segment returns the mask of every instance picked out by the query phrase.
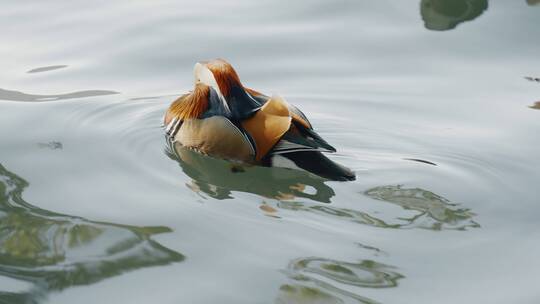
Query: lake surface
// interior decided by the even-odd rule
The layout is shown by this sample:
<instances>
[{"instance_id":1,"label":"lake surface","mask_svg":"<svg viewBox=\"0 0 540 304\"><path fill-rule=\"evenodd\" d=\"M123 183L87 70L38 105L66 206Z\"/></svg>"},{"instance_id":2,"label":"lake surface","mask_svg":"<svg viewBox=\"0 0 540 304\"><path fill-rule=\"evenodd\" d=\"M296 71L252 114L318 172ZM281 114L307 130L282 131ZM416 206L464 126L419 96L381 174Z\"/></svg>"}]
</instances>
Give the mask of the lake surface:
<instances>
[{"instance_id":1,"label":"lake surface","mask_svg":"<svg viewBox=\"0 0 540 304\"><path fill-rule=\"evenodd\" d=\"M540 303L538 283L540 244L540 80L540 1L435 0L325 1L159 1L5 1L0 12L0 229L0 303L474 303ZM236 68L245 85L269 94L278 93L308 114L318 132L339 150L331 158L352 168L358 176L355 182L327 182L301 172L253 167L236 173L227 162L184 152L195 161L185 164L166 145L161 118L172 99L192 88L194 62L218 57L227 58Z\"/></svg>"}]
</instances>

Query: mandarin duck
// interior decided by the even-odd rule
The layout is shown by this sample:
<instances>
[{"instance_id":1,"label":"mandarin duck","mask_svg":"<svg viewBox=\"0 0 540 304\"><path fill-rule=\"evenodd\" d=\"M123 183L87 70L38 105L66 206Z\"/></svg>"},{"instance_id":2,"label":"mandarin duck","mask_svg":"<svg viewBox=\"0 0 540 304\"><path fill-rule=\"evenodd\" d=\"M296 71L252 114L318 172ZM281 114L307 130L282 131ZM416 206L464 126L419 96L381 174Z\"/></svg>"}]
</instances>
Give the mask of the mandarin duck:
<instances>
[{"instance_id":1,"label":"mandarin duck","mask_svg":"<svg viewBox=\"0 0 540 304\"><path fill-rule=\"evenodd\" d=\"M237 73L229 63L221 58L212 61L196 63L194 68L195 84L193 91L178 98L169 107L164 118L165 131L170 141L209 156L251 164L272 167L279 167L304 170L326 179L340 181L355 180L355 174L349 169L329 159L321 153L337 151L315 132L311 123L299 109L285 101L282 97L275 95L271 97L243 86Z\"/></svg>"}]
</instances>

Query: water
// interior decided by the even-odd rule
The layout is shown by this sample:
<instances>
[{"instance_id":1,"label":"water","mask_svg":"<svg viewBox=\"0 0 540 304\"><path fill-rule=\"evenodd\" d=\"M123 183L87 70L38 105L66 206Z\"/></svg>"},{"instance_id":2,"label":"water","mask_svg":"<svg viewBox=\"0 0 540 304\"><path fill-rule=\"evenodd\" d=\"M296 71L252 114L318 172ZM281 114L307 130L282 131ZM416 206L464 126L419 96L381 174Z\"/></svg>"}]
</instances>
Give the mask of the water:
<instances>
[{"instance_id":1,"label":"water","mask_svg":"<svg viewBox=\"0 0 540 304\"><path fill-rule=\"evenodd\" d=\"M538 131L540 126L539 37L540 6L534 1L441 0L373 1L205 1L190 2L164 1L91 1L5 2L1 10L0 90L0 303L475 303L539 303L538 278L540 177ZM308 114L319 133L339 150L331 158L352 168L357 174L356 182L325 182L301 172L260 168L232 169L231 164L184 151L193 161L185 164L166 145L160 120L169 103L192 86L192 65L199 60L224 57L236 67L245 85L269 94L278 93Z\"/></svg>"}]
</instances>

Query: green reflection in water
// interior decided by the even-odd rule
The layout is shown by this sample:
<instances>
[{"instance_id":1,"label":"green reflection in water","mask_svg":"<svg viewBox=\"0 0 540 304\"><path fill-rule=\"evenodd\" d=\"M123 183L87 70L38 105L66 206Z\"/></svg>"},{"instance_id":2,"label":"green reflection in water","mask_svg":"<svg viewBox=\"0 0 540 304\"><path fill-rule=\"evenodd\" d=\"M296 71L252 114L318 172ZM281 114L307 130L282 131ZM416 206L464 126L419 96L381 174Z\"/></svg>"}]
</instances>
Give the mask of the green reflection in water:
<instances>
[{"instance_id":1,"label":"green reflection in water","mask_svg":"<svg viewBox=\"0 0 540 304\"><path fill-rule=\"evenodd\" d=\"M345 303L340 298L333 295L327 292L323 291L316 287L305 286L298 284L285 284L280 287L280 293L278 297L275 302L277 304L288 304L292 303L299 304L303 303L308 304L332 304Z\"/></svg>"},{"instance_id":2,"label":"green reflection in water","mask_svg":"<svg viewBox=\"0 0 540 304\"><path fill-rule=\"evenodd\" d=\"M441 31L450 30L455 28L459 24L466 21L470 21L481 15L488 7L488 0L422 0L420 6L421 15L426 28L430 30Z\"/></svg>"},{"instance_id":3,"label":"green reflection in water","mask_svg":"<svg viewBox=\"0 0 540 304\"><path fill-rule=\"evenodd\" d=\"M404 276L396 272L394 267L376 262L371 260L363 260L358 263L351 263L321 258L312 257L295 260L289 265L289 269L302 274L316 274L340 283L356 286L374 288L381 288L396 287L399 279Z\"/></svg>"},{"instance_id":4,"label":"green reflection in water","mask_svg":"<svg viewBox=\"0 0 540 304\"><path fill-rule=\"evenodd\" d=\"M366 195L374 199L392 203L404 208L402 209L417 211L417 214L409 218L400 218L412 226L415 222L418 227L435 230L450 229L464 230L469 227L481 227L472 219L475 214L468 209L464 208L458 208L456 204L450 203L447 199L429 191L418 188L403 188L399 186L383 186L370 189L365 192Z\"/></svg>"},{"instance_id":5,"label":"green reflection in water","mask_svg":"<svg viewBox=\"0 0 540 304\"><path fill-rule=\"evenodd\" d=\"M305 211L326 216L336 217L358 223L371 226L383 228L401 229L410 228L420 228L434 230L443 230L447 229L458 230L465 230L469 228L481 226L473 220L474 214L469 209L456 207L459 205L450 203L448 200L429 191L418 188L404 189L399 186L383 186L370 189L365 192L366 195L374 199L389 202L399 206L408 211L413 211L415 214L409 217L403 216L387 219L383 219L381 215L377 215L362 211L345 208L340 208L329 205L317 205L300 202L289 202L283 201L278 203L277 207L281 209L300 211Z\"/></svg>"},{"instance_id":6,"label":"green reflection in water","mask_svg":"<svg viewBox=\"0 0 540 304\"><path fill-rule=\"evenodd\" d=\"M359 223L377 227L386 228L399 228L402 226L399 224L390 224L385 221L371 215L365 212L344 208L340 208L329 206L313 205L309 205L299 202L280 202L277 206L281 209L300 211L305 211L314 213L326 216L339 217L343 219L348 220Z\"/></svg>"},{"instance_id":7,"label":"green reflection in water","mask_svg":"<svg viewBox=\"0 0 540 304\"><path fill-rule=\"evenodd\" d=\"M0 289L0 302L15 303L36 303L50 291L61 290L72 286L89 284L135 269L152 266L163 265L184 260L184 256L161 245L152 239L152 235L172 231L166 227L140 227L101 222L90 221L83 218L59 214L38 208L27 203L22 197L22 192L29 185L26 181L10 172L0 165L0 276L6 276L14 279L33 283L33 289L21 293L5 292Z\"/></svg>"},{"instance_id":8,"label":"green reflection in water","mask_svg":"<svg viewBox=\"0 0 540 304\"><path fill-rule=\"evenodd\" d=\"M178 144L170 148L166 152L169 157L178 162L183 170L193 181L187 186L196 192L205 194L217 199L233 199L233 191L246 192L280 200L291 200L298 197L305 198L321 202L329 203L335 193L332 188L325 184L325 180L302 171L277 168L268 168L257 166L251 166L241 165L203 155L185 148Z\"/></svg>"},{"instance_id":9,"label":"green reflection in water","mask_svg":"<svg viewBox=\"0 0 540 304\"><path fill-rule=\"evenodd\" d=\"M398 280L405 277L401 274L395 271L395 267L383 264L370 260L363 260L357 263L353 263L315 257L295 259L289 265L287 273L291 283L282 285L276 303L363 303L372 304L377 302L371 299L361 296L354 292L346 289L354 289L359 287L366 288L389 288L398 286Z\"/></svg>"}]
</instances>

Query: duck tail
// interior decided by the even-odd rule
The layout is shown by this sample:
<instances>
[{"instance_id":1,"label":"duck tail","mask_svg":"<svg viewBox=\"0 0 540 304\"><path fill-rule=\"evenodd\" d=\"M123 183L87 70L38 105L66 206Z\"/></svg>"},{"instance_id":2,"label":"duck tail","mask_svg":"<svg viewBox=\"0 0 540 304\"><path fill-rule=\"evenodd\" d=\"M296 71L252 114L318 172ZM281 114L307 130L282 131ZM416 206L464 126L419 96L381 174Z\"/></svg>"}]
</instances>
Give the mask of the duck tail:
<instances>
[{"instance_id":1,"label":"duck tail","mask_svg":"<svg viewBox=\"0 0 540 304\"><path fill-rule=\"evenodd\" d=\"M282 167L294 169L301 169L307 171L324 178L335 181L351 181L356 179L355 173L351 170L331 160L318 151L297 151L299 152L294 152L272 155L271 160L271 166L276 167Z\"/></svg>"}]
</instances>

